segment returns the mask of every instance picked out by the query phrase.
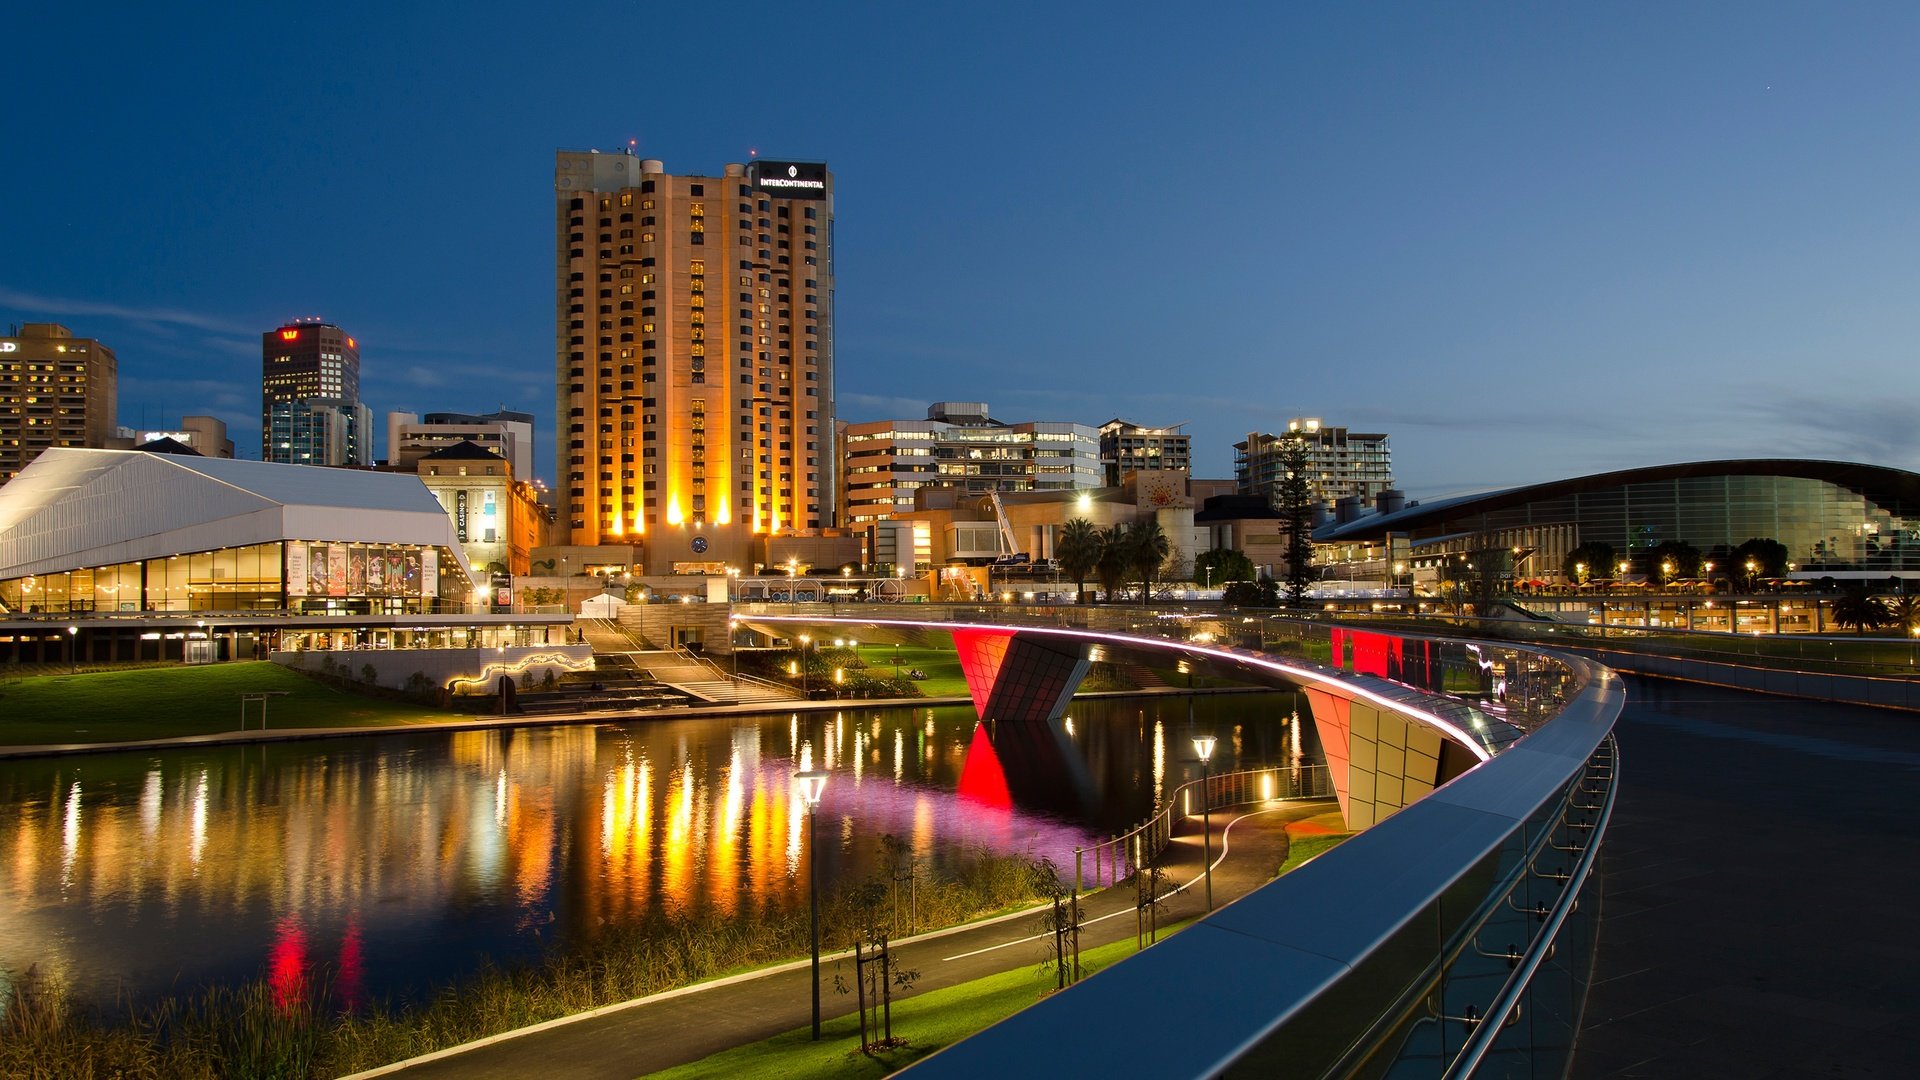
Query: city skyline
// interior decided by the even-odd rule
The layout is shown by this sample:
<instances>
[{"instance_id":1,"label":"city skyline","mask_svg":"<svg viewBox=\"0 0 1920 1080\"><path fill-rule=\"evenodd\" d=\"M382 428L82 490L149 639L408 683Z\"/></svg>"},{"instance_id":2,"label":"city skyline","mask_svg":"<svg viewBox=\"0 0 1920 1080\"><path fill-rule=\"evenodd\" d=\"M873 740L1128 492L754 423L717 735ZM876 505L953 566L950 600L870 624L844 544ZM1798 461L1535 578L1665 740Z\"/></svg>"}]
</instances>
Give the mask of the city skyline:
<instances>
[{"instance_id":1,"label":"city skyline","mask_svg":"<svg viewBox=\"0 0 1920 1080\"><path fill-rule=\"evenodd\" d=\"M1785 7L1575 12L1231 12L1173 26L1143 7L1091 26L1067 13L1012 11L890 13L883 26L831 7L803 16L766 8L758 20L788 36L796 59L715 91L718 102L619 93L620 73L564 66L574 30L499 8L469 20L369 9L223 19L130 10L96 24L44 9L22 17L22 40L87 40L97 76L73 81L45 48L15 60L24 96L5 137L46 163L115 155L138 166L11 170L3 181L11 258L0 276L0 322L60 322L120 355L120 423L161 428L192 412L226 419L242 447L256 442L258 334L302 315L350 326L365 344L365 399L375 412L514 409L552 416L547 204L555 149L628 146L693 174L761 155L833 162L839 193L838 413L854 421L913 415L930 400L991 399L1013 415L1190 426L1196 475L1231 476L1232 442L1304 415L1394 438L1396 481L1416 498L1678 460L1787 454L1914 468L1920 456L1902 401L1920 387L1906 357L1920 322L1905 302L1920 275L1900 236L1919 155L1894 134L1915 101L1908 65L1920 16L1893 7L1830 16ZM698 62L670 54L650 60L662 86L692 85ZM304 80L304 40L325 40L338 67ZM652 28L668 41L698 26L663 13ZM784 107L768 85L790 86L807 108Z\"/></svg>"}]
</instances>

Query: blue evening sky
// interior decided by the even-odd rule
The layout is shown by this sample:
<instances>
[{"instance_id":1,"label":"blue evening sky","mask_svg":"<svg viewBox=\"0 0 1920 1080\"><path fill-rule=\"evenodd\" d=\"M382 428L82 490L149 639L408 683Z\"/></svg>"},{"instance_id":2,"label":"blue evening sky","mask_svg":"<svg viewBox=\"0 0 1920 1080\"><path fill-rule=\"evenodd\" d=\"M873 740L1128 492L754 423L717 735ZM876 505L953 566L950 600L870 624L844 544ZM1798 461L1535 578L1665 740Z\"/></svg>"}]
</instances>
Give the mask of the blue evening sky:
<instances>
[{"instance_id":1,"label":"blue evening sky","mask_svg":"<svg viewBox=\"0 0 1920 1080\"><path fill-rule=\"evenodd\" d=\"M1920 8L1910 4L770 5L338 5L197 12L194 5L26 4L9 15L0 129L0 322L57 320L119 352L121 423L162 427L193 411L224 417L244 455L257 455L259 333L295 316L324 315L361 339L364 397L375 411L520 408L541 418L541 472L551 473L554 149L637 145L676 172L715 172L756 148L766 157L828 160L838 184L838 406L844 419L919 417L930 400L986 400L1001 419L1188 423L1200 475L1230 475L1233 441L1302 415L1392 436L1397 479L1417 497L1622 467L1720 456L1799 455L1918 467L1920 260Z\"/></svg>"}]
</instances>

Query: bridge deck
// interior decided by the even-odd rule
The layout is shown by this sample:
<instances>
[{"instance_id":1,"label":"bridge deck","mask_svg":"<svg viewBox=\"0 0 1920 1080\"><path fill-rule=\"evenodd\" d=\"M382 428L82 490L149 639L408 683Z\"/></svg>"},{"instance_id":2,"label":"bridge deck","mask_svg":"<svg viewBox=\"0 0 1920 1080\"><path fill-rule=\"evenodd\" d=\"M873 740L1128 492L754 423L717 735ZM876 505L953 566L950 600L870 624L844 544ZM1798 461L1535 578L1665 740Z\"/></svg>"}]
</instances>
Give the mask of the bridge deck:
<instances>
[{"instance_id":1,"label":"bridge deck","mask_svg":"<svg viewBox=\"0 0 1920 1080\"><path fill-rule=\"evenodd\" d=\"M1920 1075L1920 979L1920 941L1913 914L1920 897L1920 722L1908 715L1866 708L1795 701L1679 683L1631 679L1627 709L1618 726L1623 782L1605 853L1604 897L1596 977L1572 1075L1579 1077L1739 1076L1757 1078Z\"/></svg>"}]
</instances>

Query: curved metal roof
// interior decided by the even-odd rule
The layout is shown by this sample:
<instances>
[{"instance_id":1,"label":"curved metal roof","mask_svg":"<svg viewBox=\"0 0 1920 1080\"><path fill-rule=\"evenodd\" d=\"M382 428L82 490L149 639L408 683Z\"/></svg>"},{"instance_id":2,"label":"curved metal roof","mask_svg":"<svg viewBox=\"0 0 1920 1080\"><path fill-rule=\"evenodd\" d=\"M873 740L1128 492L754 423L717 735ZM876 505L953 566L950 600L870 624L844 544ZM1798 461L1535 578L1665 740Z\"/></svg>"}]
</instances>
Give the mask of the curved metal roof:
<instances>
[{"instance_id":1,"label":"curved metal roof","mask_svg":"<svg viewBox=\"0 0 1920 1080\"><path fill-rule=\"evenodd\" d=\"M312 540L430 545L446 548L468 573L463 550L446 511L417 475L97 449L50 448L0 490L0 579L280 540Z\"/></svg>"},{"instance_id":2,"label":"curved metal roof","mask_svg":"<svg viewBox=\"0 0 1920 1080\"><path fill-rule=\"evenodd\" d=\"M1765 458L1716 460L1633 468L1422 503L1387 514L1373 514L1351 521L1323 527L1315 532L1316 543L1374 539L1387 532L1407 532L1453 518L1493 512L1533 502L1629 485L1712 476L1780 476L1820 480L1856 491L1880 503L1899 502L1920 506L1920 474L1881 466L1826 460Z\"/></svg>"}]
</instances>

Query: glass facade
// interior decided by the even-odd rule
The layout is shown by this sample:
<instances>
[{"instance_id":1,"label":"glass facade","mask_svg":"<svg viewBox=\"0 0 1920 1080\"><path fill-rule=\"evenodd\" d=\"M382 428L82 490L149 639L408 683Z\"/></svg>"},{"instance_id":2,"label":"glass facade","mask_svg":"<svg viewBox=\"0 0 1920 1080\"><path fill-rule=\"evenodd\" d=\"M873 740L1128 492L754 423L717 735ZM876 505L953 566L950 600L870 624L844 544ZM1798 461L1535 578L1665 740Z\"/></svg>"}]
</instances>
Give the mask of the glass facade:
<instances>
[{"instance_id":1,"label":"glass facade","mask_svg":"<svg viewBox=\"0 0 1920 1080\"><path fill-rule=\"evenodd\" d=\"M1669 540L1691 544L1711 559L1752 538L1770 538L1784 544L1797 573L1841 572L1896 573L1920 572L1920 507L1896 495L1810 477L1757 474L1688 476L1608 486L1532 500L1479 513L1436 516L1410 533L1416 548L1424 541L1463 551L1482 547L1490 534L1507 544L1535 543L1546 549L1562 545L1545 543L1540 529L1573 526L1568 542L1609 544L1631 564L1629 572L1646 573L1639 555ZM1558 559L1541 559L1528 571L1544 577L1558 570Z\"/></svg>"},{"instance_id":2,"label":"glass facade","mask_svg":"<svg viewBox=\"0 0 1920 1080\"><path fill-rule=\"evenodd\" d=\"M289 541L218 549L55 573L0 580L0 602L9 610L23 613L290 611L308 614L420 613L434 610L443 595L463 605L469 588L452 555L441 548L401 545Z\"/></svg>"}]
</instances>

